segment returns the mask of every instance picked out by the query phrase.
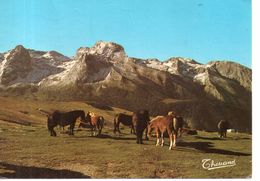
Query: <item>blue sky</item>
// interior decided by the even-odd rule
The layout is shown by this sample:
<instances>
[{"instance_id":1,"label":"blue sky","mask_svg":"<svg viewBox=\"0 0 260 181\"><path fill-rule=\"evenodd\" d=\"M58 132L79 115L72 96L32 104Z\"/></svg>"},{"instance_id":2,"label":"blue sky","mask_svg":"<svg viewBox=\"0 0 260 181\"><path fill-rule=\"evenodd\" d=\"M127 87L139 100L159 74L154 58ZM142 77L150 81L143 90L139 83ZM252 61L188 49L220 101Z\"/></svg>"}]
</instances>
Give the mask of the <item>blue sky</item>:
<instances>
[{"instance_id":1,"label":"blue sky","mask_svg":"<svg viewBox=\"0 0 260 181\"><path fill-rule=\"evenodd\" d=\"M251 67L252 57L251 48L251 0L0 0L0 53L13 48L18 44L21 44L28 48L39 50L56 50L68 56L73 56L78 48L82 46L93 46L95 42L100 40L107 41L112 41L122 45L129 56L141 58L156 58L163 60L177 56L192 58L202 63L206 63L212 60L231 60L242 64Z\"/></svg>"}]
</instances>

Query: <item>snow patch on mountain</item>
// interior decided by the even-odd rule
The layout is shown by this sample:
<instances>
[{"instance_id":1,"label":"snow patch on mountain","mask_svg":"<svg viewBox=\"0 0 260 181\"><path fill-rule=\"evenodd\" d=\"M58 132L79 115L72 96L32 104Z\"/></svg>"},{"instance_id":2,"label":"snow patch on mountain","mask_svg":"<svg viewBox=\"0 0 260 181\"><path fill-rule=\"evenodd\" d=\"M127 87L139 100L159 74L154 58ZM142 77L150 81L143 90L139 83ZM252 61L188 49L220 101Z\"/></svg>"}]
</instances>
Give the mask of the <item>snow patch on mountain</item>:
<instances>
[{"instance_id":1,"label":"snow patch on mountain","mask_svg":"<svg viewBox=\"0 0 260 181\"><path fill-rule=\"evenodd\" d=\"M60 62L68 61L71 59L55 51L49 51L42 56L43 57L55 62L59 61Z\"/></svg>"},{"instance_id":2,"label":"snow patch on mountain","mask_svg":"<svg viewBox=\"0 0 260 181\"><path fill-rule=\"evenodd\" d=\"M203 85L207 84L206 83L206 79L207 81L208 76L206 72L202 73L200 73L194 76L193 80L196 82L198 82Z\"/></svg>"},{"instance_id":3,"label":"snow patch on mountain","mask_svg":"<svg viewBox=\"0 0 260 181\"><path fill-rule=\"evenodd\" d=\"M55 85L59 83L63 80L68 76L71 69L77 62L76 60L72 60L70 61L64 62L64 63L58 66L56 66L62 70L62 71L59 72L54 74L49 74L51 75L47 76L38 83L38 85ZM68 78L67 82L70 83L75 80L73 77L73 75L72 75Z\"/></svg>"}]
</instances>

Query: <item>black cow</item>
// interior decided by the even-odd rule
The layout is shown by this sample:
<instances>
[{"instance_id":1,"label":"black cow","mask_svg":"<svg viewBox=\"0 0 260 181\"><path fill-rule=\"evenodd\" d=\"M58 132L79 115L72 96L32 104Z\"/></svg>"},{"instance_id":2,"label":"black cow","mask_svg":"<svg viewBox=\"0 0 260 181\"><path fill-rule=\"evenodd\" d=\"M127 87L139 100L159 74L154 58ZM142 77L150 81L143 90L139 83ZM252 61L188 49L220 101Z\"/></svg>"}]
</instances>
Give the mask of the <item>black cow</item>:
<instances>
[{"instance_id":1,"label":"black cow","mask_svg":"<svg viewBox=\"0 0 260 181\"><path fill-rule=\"evenodd\" d=\"M147 138L147 128L150 121L150 118L148 110L140 110L136 112L133 115L133 123L135 128L137 139L137 144L143 144L142 137L144 130L146 130L146 140Z\"/></svg>"},{"instance_id":2,"label":"black cow","mask_svg":"<svg viewBox=\"0 0 260 181\"><path fill-rule=\"evenodd\" d=\"M224 120L221 120L218 124L218 130L220 138L226 138L227 129L229 128L229 124L228 121Z\"/></svg>"}]
</instances>

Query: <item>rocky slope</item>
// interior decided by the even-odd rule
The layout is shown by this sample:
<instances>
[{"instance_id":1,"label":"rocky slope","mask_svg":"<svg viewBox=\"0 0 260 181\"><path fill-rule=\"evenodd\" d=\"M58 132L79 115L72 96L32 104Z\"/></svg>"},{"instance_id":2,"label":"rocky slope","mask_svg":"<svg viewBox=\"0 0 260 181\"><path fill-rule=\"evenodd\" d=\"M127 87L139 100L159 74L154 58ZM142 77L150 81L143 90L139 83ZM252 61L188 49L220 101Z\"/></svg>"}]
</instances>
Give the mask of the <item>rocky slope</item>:
<instances>
[{"instance_id":1,"label":"rocky slope","mask_svg":"<svg viewBox=\"0 0 260 181\"><path fill-rule=\"evenodd\" d=\"M234 62L218 61L211 62L207 64L201 64L192 59L187 59L179 57L171 58L163 62L156 59L151 59L145 60L128 57L125 52L123 47L117 44L110 42L103 42L99 41L92 47L83 47L79 48L74 58L69 58L55 51L45 52L26 49L20 45L11 51L0 54L0 95L5 96L23 96L38 99L61 100L71 100L94 101L104 104L122 107L134 111L134 110L144 108L149 109L152 115L165 114L170 110L174 110L178 114L182 115L186 119L190 126L200 129L211 130L215 130L217 122L221 119L226 119L230 121L233 128L244 130L251 130L251 86L252 74L251 70Z\"/></svg>"}]
</instances>

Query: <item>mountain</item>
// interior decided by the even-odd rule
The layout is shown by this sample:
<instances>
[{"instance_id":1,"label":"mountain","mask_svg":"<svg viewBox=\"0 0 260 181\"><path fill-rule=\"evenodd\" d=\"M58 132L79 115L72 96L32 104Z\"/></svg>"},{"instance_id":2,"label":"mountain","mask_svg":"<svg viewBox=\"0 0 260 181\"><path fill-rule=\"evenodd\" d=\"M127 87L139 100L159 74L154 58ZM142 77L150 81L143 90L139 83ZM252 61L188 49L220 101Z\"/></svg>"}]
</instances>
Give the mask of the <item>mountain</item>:
<instances>
[{"instance_id":1,"label":"mountain","mask_svg":"<svg viewBox=\"0 0 260 181\"><path fill-rule=\"evenodd\" d=\"M213 61L206 64L201 64L192 59L178 57L174 57L162 62L156 59L141 59L128 57L123 47L115 43L98 41L93 47L82 47L77 50L75 57L69 58L55 51L46 52L27 49L20 45L10 51L0 54L0 96L22 96L35 99L60 100L71 100L94 101L100 104L115 106L125 108L133 111L144 108L149 110L151 115L166 114L169 110L173 110L178 114L183 116L190 126L198 129L209 130L216 130L217 122L221 119L228 119L234 129L246 131L251 131L251 89L252 73L250 69L234 62L222 61Z\"/></svg>"}]
</instances>

